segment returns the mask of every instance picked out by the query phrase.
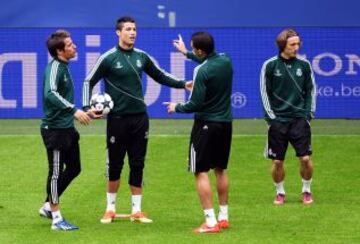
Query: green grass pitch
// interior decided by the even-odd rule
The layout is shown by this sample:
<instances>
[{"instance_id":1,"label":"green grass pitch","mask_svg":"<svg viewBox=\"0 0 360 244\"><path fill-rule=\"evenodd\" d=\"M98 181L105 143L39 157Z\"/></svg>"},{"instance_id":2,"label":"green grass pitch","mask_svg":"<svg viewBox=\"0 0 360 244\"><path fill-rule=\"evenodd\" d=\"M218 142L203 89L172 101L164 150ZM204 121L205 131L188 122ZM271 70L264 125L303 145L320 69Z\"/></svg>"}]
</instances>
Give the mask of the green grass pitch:
<instances>
[{"instance_id":1,"label":"green grass pitch","mask_svg":"<svg viewBox=\"0 0 360 244\"><path fill-rule=\"evenodd\" d=\"M98 222L105 209L105 150L104 121L99 121L88 127L80 127L82 171L80 175L70 186L61 198L61 208L63 216L72 223L79 225L80 230L72 232L56 232L50 230L50 220L39 217L38 210L45 196L45 186L47 171L46 155L39 133L38 120L0 120L0 243L280 243L360 243L360 121L333 120L313 122L313 157L315 168L312 188L315 204L305 207L301 202L301 184L298 163L291 148L288 152L285 165L286 173L285 187L287 194L287 203L283 206L274 206L272 202L275 194L270 175L270 162L264 159L262 154L264 146L266 127L262 120L247 120L235 121L233 142L229 167L230 189L230 218L231 228L218 234L195 235L191 230L203 222L203 215L195 189L194 177L186 171L188 142L192 121L174 120L152 120L145 173L145 183L142 208L154 221L153 225L136 224L124 219L105 225ZM117 211L123 213L130 212L130 192L127 184L128 176L128 167L125 163L121 185L117 200ZM216 193L213 198L218 212Z\"/></svg>"}]
</instances>

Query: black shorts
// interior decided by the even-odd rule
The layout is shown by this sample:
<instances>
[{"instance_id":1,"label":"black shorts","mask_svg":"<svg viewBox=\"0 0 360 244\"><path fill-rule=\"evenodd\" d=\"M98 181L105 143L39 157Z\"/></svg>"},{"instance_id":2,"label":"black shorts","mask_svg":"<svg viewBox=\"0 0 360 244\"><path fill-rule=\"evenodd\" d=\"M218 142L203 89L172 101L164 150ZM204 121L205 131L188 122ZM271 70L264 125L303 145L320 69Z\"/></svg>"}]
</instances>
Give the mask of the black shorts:
<instances>
[{"instance_id":1,"label":"black shorts","mask_svg":"<svg viewBox=\"0 0 360 244\"><path fill-rule=\"evenodd\" d=\"M194 173L207 172L211 169L218 168L223 169L227 169L228 161L230 152L232 136L232 122L211 122L207 121L195 120L192 130L190 142L189 153L189 159L188 170Z\"/></svg>"},{"instance_id":2,"label":"black shorts","mask_svg":"<svg viewBox=\"0 0 360 244\"><path fill-rule=\"evenodd\" d=\"M149 119L146 113L120 116L113 115L108 117L107 122L107 150L108 157L106 174L109 181L114 181L119 179L124 163L124 158L126 154L128 155L130 170L135 169L138 171L142 171L144 164L148 141L149 125ZM140 176L131 183L133 185L141 185L142 177Z\"/></svg>"},{"instance_id":3,"label":"black shorts","mask_svg":"<svg viewBox=\"0 0 360 244\"><path fill-rule=\"evenodd\" d=\"M53 129L46 129L42 128L41 133L44 144L47 149L54 150L62 150L66 151L71 149L75 144L78 144L79 138L79 134L75 128Z\"/></svg>"},{"instance_id":4,"label":"black shorts","mask_svg":"<svg viewBox=\"0 0 360 244\"><path fill-rule=\"evenodd\" d=\"M265 156L271 159L283 160L284 161L289 141L294 148L296 152L296 156L299 157L310 155L312 154L311 143L311 132L310 123L306 119L302 118L298 118L288 122L278 122L276 121L272 122L268 129L268 141L265 150Z\"/></svg>"}]
</instances>

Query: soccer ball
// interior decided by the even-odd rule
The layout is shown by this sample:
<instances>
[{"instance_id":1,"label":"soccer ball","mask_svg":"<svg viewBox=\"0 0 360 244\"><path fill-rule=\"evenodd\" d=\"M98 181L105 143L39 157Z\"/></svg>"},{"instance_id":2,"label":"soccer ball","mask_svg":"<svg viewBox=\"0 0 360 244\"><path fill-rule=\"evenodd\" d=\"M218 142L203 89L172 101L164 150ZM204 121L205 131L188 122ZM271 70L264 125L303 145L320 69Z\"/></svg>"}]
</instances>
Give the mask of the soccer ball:
<instances>
[{"instance_id":1,"label":"soccer ball","mask_svg":"<svg viewBox=\"0 0 360 244\"><path fill-rule=\"evenodd\" d=\"M95 109L102 112L103 116L104 115L108 114L111 110L113 108L114 104L111 97L106 93L100 94L102 93L98 93L91 96L90 105L92 109Z\"/></svg>"}]
</instances>

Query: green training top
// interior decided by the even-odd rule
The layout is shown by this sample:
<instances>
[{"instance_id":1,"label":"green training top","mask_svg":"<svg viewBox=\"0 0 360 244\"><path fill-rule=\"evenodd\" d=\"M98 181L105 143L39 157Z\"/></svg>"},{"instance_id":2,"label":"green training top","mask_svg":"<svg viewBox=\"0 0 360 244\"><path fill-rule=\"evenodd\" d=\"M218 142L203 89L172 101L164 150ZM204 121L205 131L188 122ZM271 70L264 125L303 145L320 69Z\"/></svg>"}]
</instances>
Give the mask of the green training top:
<instances>
[{"instance_id":1,"label":"green training top","mask_svg":"<svg viewBox=\"0 0 360 244\"><path fill-rule=\"evenodd\" d=\"M74 84L71 76L68 69L68 63L65 62L58 59L54 59L49 63L47 65L45 71L43 83L43 106L44 118L43 116L41 127L46 129L50 128L69 128L74 127L74 114L77 110L74 105Z\"/></svg>"},{"instance_id":2,"label":"green training top","mask_svg":"<svg viewBox=\"0 0 360 244\"><path fill-rule=\"evenodd\" d=\"M105 92L109 94L114 102L114 107L110 113L118 115L133 114L146 112L146 106L144 99L142 88L142 73L144 72L157 82L161 84L176 88L185 88L185 81L177 78L166 72L159 67L151 56L139 49L133 48L135 49L125 50L118 45L100 56L100 57L95 65L85 80L83 86L83 106L86 111L89 107L89 102L93 88L101 78L105 80Z\"/></svg>"},{"instance_id":3,"label":"green training top","mask_svg":"<svg viewBox=\"0 0 360 244\"><path fill-rule=\"evenodd\" d=\"M190 113L195 112L195 119L207 121L226 122L231 122L232 120L231 102L232 84L233 74L232 63L229 57L225 54L210 53L205 59L200 59L190 52L185 55L190 59L202 63L195 68L193 78L193 89L188 102L177 104L176 108L176 112L181 113Z\"/></svg>"},{"instance_id":4,"label":"green training top","mask_svg":"<svg viewBox=\"0 0 360 244\"><path fill-rule=\"evenodd\" d=\"M295 118L301 118L312 119L316 106L316 87L313 73L310 64L306 59L294 58L287 60L278 55L265 61L262 67L260 78L260 88L262 101L265 114L265 118L268 122L275 120L285 122L290 121Z\"/></svg>"}]
</instances>

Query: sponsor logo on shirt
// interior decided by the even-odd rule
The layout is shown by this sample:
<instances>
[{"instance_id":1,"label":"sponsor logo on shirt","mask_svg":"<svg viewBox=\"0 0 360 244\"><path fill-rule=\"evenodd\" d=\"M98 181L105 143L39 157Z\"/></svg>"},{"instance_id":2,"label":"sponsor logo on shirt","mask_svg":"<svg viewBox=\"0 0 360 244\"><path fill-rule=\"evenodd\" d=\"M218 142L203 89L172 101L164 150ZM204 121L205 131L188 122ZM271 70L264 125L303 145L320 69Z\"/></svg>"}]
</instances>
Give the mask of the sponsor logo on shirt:
<instances>
[{"instance_id":1,"label":"sponsor logo on shirt","mask_svg":"<svg viewBox=\"0 0 360 244\"><path fill-rule=\"evenodd\" d=\"M274 72L274 76L281 77L279 76L283 76L282 75L279 69L276 69L275 74Z\"/></svg>"}]
</instances>

